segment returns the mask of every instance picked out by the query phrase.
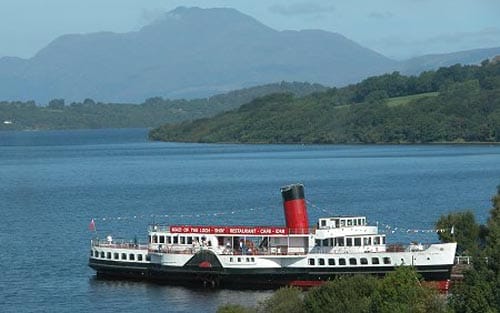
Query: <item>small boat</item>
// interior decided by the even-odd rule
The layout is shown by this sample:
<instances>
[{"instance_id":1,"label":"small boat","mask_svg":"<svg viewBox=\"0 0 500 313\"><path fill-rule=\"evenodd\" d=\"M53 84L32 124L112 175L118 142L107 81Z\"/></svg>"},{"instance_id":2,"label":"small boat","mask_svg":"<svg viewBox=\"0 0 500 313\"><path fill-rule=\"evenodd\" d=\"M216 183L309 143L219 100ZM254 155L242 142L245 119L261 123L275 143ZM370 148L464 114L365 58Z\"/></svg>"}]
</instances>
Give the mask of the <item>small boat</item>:
<instances>
[{"instance_id":1,"label":"small boat","mask_svg":"<svg viewBox=\"0 0 500 313\"><path fill-rule=\"evenodd\" d=\"M285 226L169 225L154 224L149 226L147 245L135 242L119 242L109 238L103 240L93 239L91 243L89 266L95 270L98 277L139 279L163 283L200 285L213 287L248 288L274 288L287 285L308 287L319 285L340 275L367 274L382 276L400 266L412 266L425 280L434 281L447 285L455 259L456 243L393 245L387 243L385 234L379 233L378 226L368 224L365 216L336 216L319 218L315 227L310 227L302 183L281 187L285 219Z\"/></svg>"}]
</instances>

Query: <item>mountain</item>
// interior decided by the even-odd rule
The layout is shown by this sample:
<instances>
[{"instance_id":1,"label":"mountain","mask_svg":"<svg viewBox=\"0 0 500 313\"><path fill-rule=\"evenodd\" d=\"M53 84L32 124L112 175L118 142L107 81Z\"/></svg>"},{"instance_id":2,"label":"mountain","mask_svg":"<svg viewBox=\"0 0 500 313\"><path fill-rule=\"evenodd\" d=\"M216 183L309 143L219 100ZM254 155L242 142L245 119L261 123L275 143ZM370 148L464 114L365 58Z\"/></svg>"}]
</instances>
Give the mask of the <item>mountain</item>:
<instances>
[{"instance_id":1,"label":"mountain","mask_svg":"<svg viewBox=\"0 0 500 313\"><path fill-rule=\"evenodd\" d=\"M138 31L120 34L107 32L65 35L56 39L30 59L0 58L0 100L34 100L38 102L46 102L55 98L63 98L70 102L89 98L105 102L141 102L148 97L157 96L173 98L187 98L204 97L240 88L282 81L306 81L328 85L343 85L356 82L368 76L385 72L396 67L397 63L338 34L319 30L289 31L277 31L236 10L227 8L207 9L179 7Z\"/></svg>"},{"instance_id":2,"label":"mountain","mask_svg":"<svg viewBox=\"0 0 500 313\"><path fill-rule=\"evenodd\" d=\"M420 56L401 62L399 69L399 71L405 74L417 75L423 71L431 70L456 64L479 64L486 59L490 59L500 54L500 47L496 47L494 48L476 49L443 54L435 54Z\"/></svg>"}]
</instances>

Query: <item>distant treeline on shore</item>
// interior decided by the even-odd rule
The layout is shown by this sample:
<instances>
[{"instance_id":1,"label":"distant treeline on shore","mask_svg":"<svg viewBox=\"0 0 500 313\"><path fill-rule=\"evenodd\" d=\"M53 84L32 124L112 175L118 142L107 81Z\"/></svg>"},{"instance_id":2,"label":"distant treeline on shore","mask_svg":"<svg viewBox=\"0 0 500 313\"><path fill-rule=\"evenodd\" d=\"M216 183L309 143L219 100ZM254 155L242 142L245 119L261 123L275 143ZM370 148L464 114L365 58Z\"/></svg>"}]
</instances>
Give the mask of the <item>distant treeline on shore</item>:
<instances>
[{"instance_id":1,"label":"distant treeline on shore","mask_svg":"<svg viewBox=\"0 0 500 313\"><path fill-rule=\"evenodd\" d=\"M212 118L207 118L162 126L151 131L150 138L154 140L189 142L266 143L316 143L320 144L375 143L500 142L500 62L486 60L480 65L456 65L422 73L418 76L403 76L397 72L369 78L357 84L341 88L333 88L301 97L285 93L268 95L254 100L233 111L222 113Z\"/></svg>"},{"instance_id":2,"label":"distant treeline on shore","mask_svg":"<svg viewBox=\"0 0 500 313\"><path fill-rule=\"evenodd\" d=\"M54 99L45 106L38 105L33 101L0 101L0 130L36 130L69 129L120 128L152 128L168 123L175 123L183 121L212 116L218 113L234 109L258 97L275 93L290 93L298 96L302 96L315 92L326 90L324 86L317 84L294 82L282 82L237 90L207 98L187 100L183 99L177 100L165 99L161 97L153 97L146 100L141 104L109 103L101 103L89 98L81 102L65 103L65 99Z\"/></svg>"},{"instance_id":3,"label":"distant treeline on shore","mask_svg":"<svg viewBox=\"0 0 500 313\"><path fill-rule=\"evenodd\" d=\"M456 65L422 73L418 76L404 76L397 72L368 78L359 83L340 88L327 88L317 84L283 82L238 90L204 99L184 100L171 100L158 97L149 98L143 104L127 104L101 103L88 98L79 103L66 104L64 99L54 99L46 106L36 105L33 101L23 102L0 102L0 130L27 130L105 128L153 128L148 135L153 140L185 142L264 143L350 144L365 143L431 143L500 142L500 63L496 57L493 61L484 60L481 65Z\"/></svg>"}]
</instances>

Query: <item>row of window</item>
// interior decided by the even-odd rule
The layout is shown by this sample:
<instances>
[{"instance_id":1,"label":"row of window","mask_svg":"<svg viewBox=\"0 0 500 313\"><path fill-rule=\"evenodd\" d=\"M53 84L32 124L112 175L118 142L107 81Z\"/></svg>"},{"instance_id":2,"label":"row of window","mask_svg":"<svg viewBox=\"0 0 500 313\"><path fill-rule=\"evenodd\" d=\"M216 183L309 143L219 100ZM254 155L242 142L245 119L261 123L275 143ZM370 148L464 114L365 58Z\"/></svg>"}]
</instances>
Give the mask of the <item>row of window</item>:
<instances>
[{"instance_id":1,"label":"row of window","mask_svg":"<svg viewBox=\"0 0 500 313\"><path fill-rule=\"evenodd\" d=\"M317 238L315 242L316 246L328 247L343 246L365 246L376 245L385 244L386 240L385 236L372 236L368 237L353 237L355 238L347 237L348 238L340 237L323 239L323 240L318 239Z\"/></svg>"},{"instance_id":2,"label":"row of window","mask_svg":"<svg viewBox=\"0 0 500 313\"><path fill-rule=\"evenodd\" d=\"M184 236L178 236L152 235L154 236L149 236L149 243L172 244L187 244L189 245L193 243L193 239L196 243L196 241L200 242L200 238L198 237Z\"/></svg>"},{"instance_id":3,"label":"row of window","mask_svg":"<svg viewBox=\"0 0 500 313\"><path fill-rule=\"evenodd\" d=\"M91 251L91 256L97 258L115 260L139 261L143 261L145 259L146 261L150 261L150 256L148 255L129 253L130 254L125 253L121 253L115 252L114 253L101 251L93 250L95 251Z\"/></svg>"},{"instance_id":4,"label":"row of window","mask_svg":"<svg viewBox=\"0 0 500 313\"><path fill-rule=\"evenodd\" d=\"M253 257L245 257L247 258L241 257L230 257L230 260L228 260L232 263L237 262L239 263L244 262L255 262L255 258Z\"/></svg>"},{"instance_id":5,"label":"row of window","mask_svg":"<svg viewBox=\"0 0 500 313\"><path fill-rule=\"evenodd\" d=\"M349 218L347 219L344 218L340 219L330 219L330 220L335 227L336 228L348 226L365 226L366 224L366 219L364 218ZM320 219L320 226L322 227L326 227L328 223L327 219Z\"/></svg>"},{"instance_id":6,"label":"row of window","mask_svg":"<svg viewBox=\"0 0 500 313\"><path fill-rule=\"evenodd\" d=\"M348 259L344 258L339 258L336 264L336 259L332 258L327 259L328 265L330 266L334 266L337 264L340 266L344 266L348 264L351 265L366 265L370 264L374 265L385 264L392 264L391 257L382 257L382 264L379 257L366 258L362 258L358 259L353 257ZM324 258L317 258L319 259L310 258L308 259L308 264L312 266L316 265L316 261L318 265L326 265ZM371 261L371 263L368 262Z\"/></svg>"}]
</instances>

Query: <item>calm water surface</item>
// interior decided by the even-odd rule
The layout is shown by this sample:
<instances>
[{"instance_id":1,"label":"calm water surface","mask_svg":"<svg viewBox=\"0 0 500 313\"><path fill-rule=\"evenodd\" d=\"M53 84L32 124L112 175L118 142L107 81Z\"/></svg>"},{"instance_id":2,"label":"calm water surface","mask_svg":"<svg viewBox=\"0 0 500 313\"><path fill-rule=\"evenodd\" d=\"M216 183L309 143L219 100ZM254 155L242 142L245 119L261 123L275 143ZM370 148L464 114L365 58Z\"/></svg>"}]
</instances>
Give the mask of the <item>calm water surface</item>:
<instances>
[{"instance_id":1,"label":"calm water surface","mask_svg":"<svg viewBox=\"0 0 500 313\"><path fill-rule=\"evenodd\" d=\"M146 141L146 129L40 132L0 132L0 242L2 246L0 257L0 312L128 312L214 312L219 305L229 302L253 305L269 296L270 292L190 289L135 282L97 280L87 263L91 233L87 230L90 219L95 218L99 235L145 239L147 225L151 222L198 224L283 225L283 219L279 186L295 182L305 183L311 221L328 214L361 214L388 231L389 241L406 242L414 238L423 241L436 241L436 236L428 231L440 215L455 210L472 209L481 222L487 218L491 198L500 182L500 146L435 145L400 146L228 145L153 143Z\"/></svg>"}]
</instances>

